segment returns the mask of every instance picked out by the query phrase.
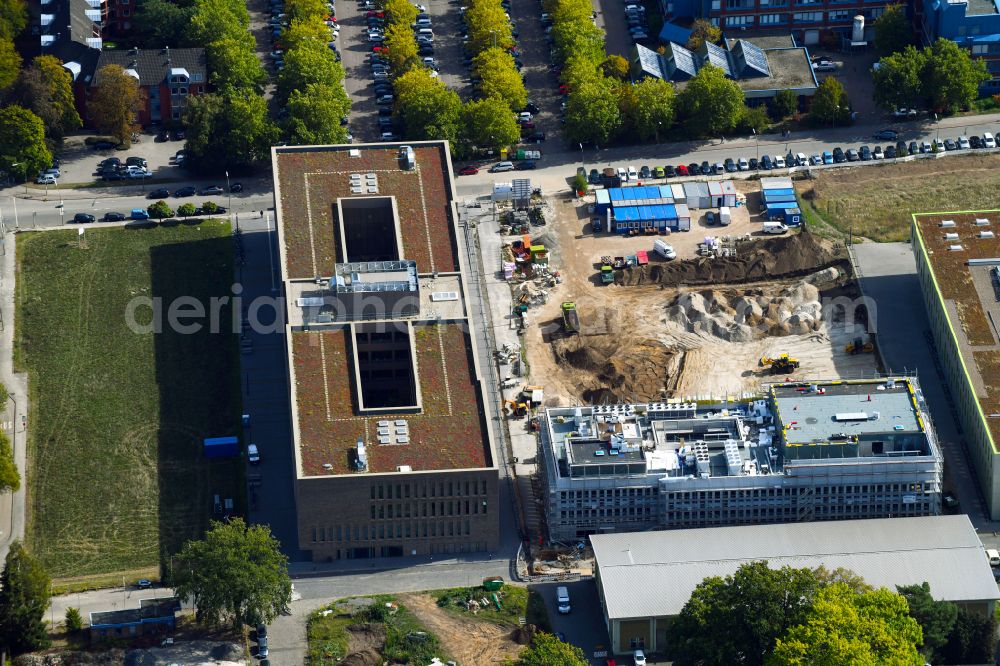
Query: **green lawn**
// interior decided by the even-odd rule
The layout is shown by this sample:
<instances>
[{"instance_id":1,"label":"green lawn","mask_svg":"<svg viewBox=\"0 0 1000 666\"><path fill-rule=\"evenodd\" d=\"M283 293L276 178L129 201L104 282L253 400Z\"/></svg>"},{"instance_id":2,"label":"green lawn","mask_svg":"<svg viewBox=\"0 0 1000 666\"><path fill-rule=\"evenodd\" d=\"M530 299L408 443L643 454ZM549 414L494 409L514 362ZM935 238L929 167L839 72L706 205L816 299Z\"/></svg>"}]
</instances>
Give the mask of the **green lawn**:
<instances>
[{"instance_id":1,"label":"green lawn","mask_svg":"<svg viewBox=\"0 0 1000 666\"><path fill-rule=\"evenodd\" d=\"M308 654L306 663L312 666L337 663L347 655L349 642L348 626L373 625L383 627L385 635L384 645L376 648L386 661L393 664L428 664L435 655L444 662L450 659L442 653L438 638L424 627L410 611L399 603L390 611L385 604L394 601L394 597L387 595L378 595L370 598L375 602L367 608L355 609L346 607L339 601L313 612L310 616L307 625Z\"/></svg>"},{"instance_id":2,"label":"green lawn","mask_svg":"<svg viewBox=\"0 0 1000 666\"><path fill-rule=\"evenodd\" d=\"M507 584L497 593L501 608L497 609L492 600L492 593L479 586L467 588L455 588L435 591L430 593L437 602L438 606L460 617L469 617L470 611L462 604L472 600L479 602L484 598L489 601L489 605L478 610L475 615L476 619L513 627L519 626L519 618L526 617L529 596L527 588Z\"/></svg>"},{"instance_id":3,"label":"green lawn","mask_svg":"<svg viewBox=\"0 0 1000 666\"><path fill-rule=\"evenodd\" d=\"M243 507L241 468L238 460L205 461L200 452L203 437L239 434L239 358L235 335L207 331L186 335L168 330L165 312L176 296L192 296L207 306L210 296L228 294L233 280L233 253L228 222L210 221L199 224L141 229L87 229L83 248L75 231L24 233L17 237L18 258L15 368L29 373L30 404L27 542L56 579L79 588L81 577L134 576L158 567L187 539L199 535L211 516L213 494L232 498ZM162 298L165 325L161 333L134 333L125 322L128 302L135 297ZM229 308L222 308L221 331L231 331ZM135 319L148 324L151 309L138 308Z\"/></svg>"}]
</instances>

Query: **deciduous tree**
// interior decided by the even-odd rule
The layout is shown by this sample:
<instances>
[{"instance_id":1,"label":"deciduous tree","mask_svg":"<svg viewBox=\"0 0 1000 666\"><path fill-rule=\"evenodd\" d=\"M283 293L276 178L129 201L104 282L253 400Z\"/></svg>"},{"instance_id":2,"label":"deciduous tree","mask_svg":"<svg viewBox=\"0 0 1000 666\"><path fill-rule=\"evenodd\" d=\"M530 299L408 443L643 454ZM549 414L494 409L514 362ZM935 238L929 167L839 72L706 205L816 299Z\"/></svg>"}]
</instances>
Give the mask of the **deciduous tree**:
<instances>
[{"instance_id":1,"label":"deciduous tree","mask_svg":"<svg viewBox=\"0 0 1000 666\"><path fill-rule=\"evenodd\" d=\"M907 17L905 5L898 3L886 6L883 14L875 20L873 25L874 33L874 43L877 51L883 55L888 55L902 50L914 42L914 34L911 22Z\"/></svg>"},{"instance_id":2,"label":"deciduous tree","mask_svg":"<svg viewBox=\"0 0 1000 666\"><path fill-rule=\"evenodd\" d=\"M0 36L4 37L11 40L16 37L27 27L28 21L27 3L23 0L0 0Z\"/></svg>"},{"instance_id":3,"label":"deciduous tree","mask_svg":"<svg viewBox=\"0 0 1000 666\"><path fill-rule=\"evenodd\" d=\"M214 522L203 540L187 542L178 557L175 569L175 589L180 597L194 596L198 620L213 625L225 622L238 629L245 624L270 623L291 601L291 584L287 571L287 558L282 554L279 542L272 536L268 527L264 525L247 526L242 519L236 518L227 523Z\"/></svg>"},{"instance_id":4,"label":"deciduous tree","mask_svg":"<svg viewBox=\"0 0 1000 666\"><path fill-rule=\"evenodd\" d=\"M188 130L185 148L190 152L187 160L196 171L220 173L227 169L245 168L265 158L277 135L277 130L268 117L266 101L260 96L250 91L227 88L215 93L197 96L189 100L186 121Z\"/></svg>"},{"instance_id":5,"label":"deciduous tree","mask_svg":"<svg viewBox=\"0 0 1000 666\"><path fill-rule=\"evenodd\" d=\"M934 663L942 661L940 651L946 644L956 621L958 611L955 604L945 601L937 601L931 596L929 583L925 582L921 585L897 586L897 591L906 599L910 615L920 624L923 635L923 643L921 651L927 661Z\"/></svg>"},{"instance_id":6,"label":"deciduous tree","mask_svg":"<svg viewBox=\"0 0 1000 666\"><path fill-rule=\"evenodd\" d=\"M912 45L882 58L877 69L873 69L872 74L874 85L874 99L877 104L889 112L898 108L917 108L926 104L922 79L927 59L925 52L919 51Z\"/></svg>"},{"instance_id":7,"label":"deciduous tree","mask_svg":"<svg viewBox=\"0 0 1000 666\"><path fill-rule=\"evenodd\" d=\"M515 45L506 15L499 3L486 0L478 0L471 3L465 14L465 18L468 31L468 42L466 48L474 54L491 47L509 49Z\"/></svg>"},{"instance_id":8,"label":"deciduous tree","mask_svg":"<svg viewBox=\"0 0 1000 666\"><path fill-rule=\"evenodd\" d=\"M798 96L792 91L787 89L778 91L773 100L772 107L775 118L780 119L786 118L795 113L798 109Z\"/></svg>"},{"instance_id":9,"label":"deciduous tree","mask_svg":"<svg viewBox=\"0 0 1000 666\"><path fill-rule=\"evenodd\" d=\"M184 203L179 206L176 211L178 216L185 217L189 217L195 214L196 208L193 203Z\"/></svg>"},{"instance_id":10,"label":"deciduous tree","mask_svg":"<svg viewBox=\"0 0 1000 666\"><path fill-rule=\"evenodd\" d=\"M706 42L717 44L720 40L722 35L720 27L713 25L708 19L698 19L693 22L690 36L686 46L691 50L697 50Z\"/></svg>"},{"instance_id":11,"label":"deciduous tree","mask_svg":"<svg viewBox=\"0 0 1000 666\"><path fill-rule=\"evenodd\" d=\"M161 48L164 46L181 47L190 45L190 24L195 11L193 7L188 7L166 0L143 0L137 4L135 20L132 27L141 37L143 43L148 45L152 48Z\"/></svg>"},{"instance_id":12,"label":"deciduous tree","mask_svg":"<svg viewBox=\"0 0 1000 666\"><path fill-rule=\"evenodd\" d=\"M496 151L517 143L520 137L520 128L506 103L496 98L488 98L467 103L462 110L460 128L460 138L469 146Z\"/></svg>"},{"instance_id":13,"label":"deciduous tree","mask_svg":"<svg viewBox=\"0 0 1000 666\"><path fill-rule=\"evenodd\" d=\"M639 141L659 140L660 133L666 131L674 124L675 100L673 85L669 82L653 78L648 78L632 85L624 85L620 87L622 113L625 126Z\"/></svg>"},{"instance_id":14,"label":"deciduous tree","mask_svg":"<svg viewBox=\"0 0 1000 666\"><path fill-rule=\"evenodd\" d=\"M248 39L250 48L254 46L253 36L248 32L249 24L249 14L245 3L240 0L196 0L194 13L190 23L190 38L192 43L201 44L208 44L214 41L229 38L237 40Z\"/></svg>"},{"instance_id":15,"label":"deciduous tree","mask_svg":"<svg viewBox=\"0 0 1000 666\"><path fill-rule=\"evenodd\" d=\"M996 643L995 635L997 622L993 615L985 616L964 607L958 607L956 620L949 637L948 643L942 649L943 663L952 664L977 664L994 663Z\"/></svg>"},{"instance_id":16,"label":"deciduous tree","mask_svg":"<svg viewBox=\"0 0 1000 666\"><path fill-rule=\"evenodd\" d=\"M591 80L583 83L576 89L572 90L567 103L566 116L566 132L571 141L584 142L607 145L608 140L617 133L622 123L622 119L613 82L607 78L598 76Z\"/></svg>"},{"instance_id":17,"label":"deciduous tree","mask_svg":"<svg viewBox=\"0 0 1000 666\"><path fill-rule=\"evenodd\" d=\"M305 89L293 91L287 104L288 114L286 126L292 144L303 145L332 144L346 142L347 131L340 121L350 113L350 100L342 87L333 87L321 84L308 84Z\"/></svg>"},{"instance_id":18,"label":"deciduous tree","mask_svg":"<svg viewBox=\"0 0 1000 666\"><path fill-rule=\"evenodd\" d=\"M340 86L344 75L343 69L333 53L325 44L309 41L304 41L295 48L285 52L285 66L278 77L277 92L280 100L286 100L293 90L304 89L308 84L312 83L330 86Z\"/></svg>"},{"instance_id":19,"label":"deciduous tree","mask_svg":"<svg viewBox=\"0 0 1000 666\"><path fill-rule=\"evenodd\" d=\"M45 129L42 120L28 109L15 105L0 108L0 171L18 174L26 178L48 167L52 162L52 156L45 142Z\"/></svg>"},{"instance_id":20,"label":"deciduous tree","mask_svg":"<svg viewBox=\"0 0 1000 666\"><path fill-rule=\"evenodd\" d=\"M982 59L973 59L968 51L960 47L954 41L940 38L930 47L926 60L926 64L921 78L925 92L924 96L929 100L932 108L942 112L952 113L969 106L978 95L979 86L991 78Z\"/></svg>"},{"instance_id":21,"label":"deciduous tree","mask_svg":"<svg viewBox=\"0 0 1000 666\"><path fill-rule=\"evenodd\" d=\"M733 576L707 578L697 586L668 633L668 653L678 666L701 664L740 664L759 666L772 651L776 641L791 627L804 621L814 598L822 584L812 570L786 567L776 570L769 568L766 562L753 562L741 566Z\"/></svg>"},{"instance_id":22,"label":"deciduous tree","mask_svg":"<svg viewBox=\"0 0 1000 666\"><path fill-rule=\"evenodd\" d=\"M320 21L330 13L326 5L326 0L287 0L286 7L286 13L290 17L304 21L315 22Z\"/></svg>"},{"instance_id":23,"label":"deciduous tree","mask_svg":"<svg viewBox=\"0 0 1000 666\"><path fill-rule=\"evenodd\" d=\"M678 105L687 128L695 136L717 136L734 129L743 112L744 102L743 91L737 83L726 77L721 69L711 65L706 65L689 81L684 89L678 96Z\"/></svg>"},{"instance_id":24,"label":"deciduous tree","mask_svg":"<svg viewBox=\"0 0 1000 666\"><path fill-rule=\"evenodd\" d=\"M418 140L429 139L446 139L454 141L457 136L461 109L461 102L457 94L438 80L430 76L430 71L424 68L415 68L396 78L394 85L397 101L397 112L404 125L404 133L407 138Z\"/></svg>"},{"instance_id":25,"label":"deciduous tree","mask_svg":"<svg viewBox=\"0 0 1000 666\"><path fill-rule=\"evenodd\" d=\"M551 35L556 53L557 60L561 62L572 56L584 57L596 66L603 62L606 57L604 37L603 31L592 23L588 15L586 19L566 20L556 20L551 31Z\"/></svg>"},{"instance_id":26,"label":"deciduous tree","mask_svg":"<svg viewBox=\"0 0 1000 666\"><path fill-rule=\"evenodd\" d=\"M419 64L418 48L410 25L393 22L385 30L385 43L388 50L388 59L392 72L398 76Z\"/></svg>"},{"instance_id":27,"label":"deciduous tree","mask_svg":"<svg viewBox=\"0 0 1000 666\"><path fill-rule=\"evenodd\" d=\"M30 555L20 541L13 541L6 557L4 569L0 577L0 646L4 646L15 655L46 648L49 642L43 618L49 604L50 578L37 559Z\"/></svg>"},{"instance_id":28,"label":"deciduous tree","mask_svg":"<svg viewBox=\"0 0 1000 666\"><path fill-rule=\"evenodd\" d=\"M17 79L20 69L22 61L20 56L15 48L12 40L8 38L0 36L0 89L4 89L10 86Z\"/></svg>"},{"instance_id":29,"label":"deciduous tree","mask_svg":"<svg viewBox=\"0 0 1000 666\"><path fill-rule=\"evenodd\" d=\"M629 64L626 59L618 55L609 55L601 64L601 71L607 77L624 81L629 80Z\"/></svg>"},{"instance_id":30,"label":"deciduous tree","mask_svg":"<svg viewBox=\"0 0 1000 666\"><path fill-rule=\"evenodd\" d=\"M407 27L414 23L419 12L413 4L407 0L386 0L383 4L383 9L388 15L392 23L403 25Z\"/></svg>"},{"instance_id":31,"label":"deciduous tree","mask_svg":"<svg viewBox=\"0 0 1000 666\"><path fill-rule=\"evenodd\" d=\"M173 216L174 212L166 202L162 200L158 200L147 207L147 211L150 217L156 219L162 219Z\"/></svg>"},{"instance_id":32,"label":"deciduous tree","mask_svg":"<svg viewBox=\"0 0 1000 666\"><path fill-rule=\"evenodd\" d=\"M282 31L279 42L286 51L294 50L304 42L311 41L327 45L330 40L330 34L325 24L314 21L303 21L292 19L288 27Z\"/></svg>"},{"instance_id":33,"label":"deciduous tree","mask_svg":"<svg viewBox=\"0 0 1000 666\"><path fill-rule=\"evenodd\" d=\"M816 123L826 125L833 125L846 122L850 117L850 103L846 91L837 79L833 77L827 77L819 86L813 97L810 108L810 115Z\"/></svg>"},{"instance_id":34,"label":"deciduous tree","mask_svg":"<svg viewBox=\"0 0 1000 666\"><path fill-rule=\"evenodd\" d=\"M6 433L0 431L0 493L11 492L16 492L20 487L21 477L14 458L14 453L11 440Z\"/></svg>"},{"instance_id":35,"label":"deciduous tree","mask_svg":"<svg viewBox=\"0 0 1000 666\"><path fill-rule=\"evenodd\" d=\"M885 589L881 589L857 593L844 583L836 583L819 590L803 622L790 628L784 637L778 639L771 657L767 661L768 666L864 664L888 664L922 666L925 661L916 648L922 641L921 627L909 614L906 600L900 595Z\"/></svg>"},{"instance_id":36,"label":"deciduous tree","mask_svg":"<svg viewBox=\"0 0 1000 666\"><path fill-rule=\"evenodd\" d=\"M511 110L522 110L527 102L527 92L522 78L516 68L514 58L508 52L498 48L488 48L479 53L473 60L473 69L482 79L478 86L483 97L496 97L505 101Z\"/></svg>"},{"instance_id":37,"label":"deciduous tree","mask_svg":"<svg viewBox=\"0 0 1000 666\"><path fill-rule=\"evenodd\" d=\"M206 49L211 81L216 87L232 86L236 88L246 88L260 93L268 78L257 54L252 50L246 48L245 40L238 41L231 38L227 38L210 43Z\"/></svg>"},{"instance_id":38,"label":"deciduous tree","mask_svg":"<svg viewBox=\"0 0 1000 666\"><path fill-rule=\"evenodd\" d=\"M97 73L95 90L88 107L99 129L113 137L121 144L130 145L132 133L138 129L136 122L136 111L140 93L138 82L134 77L126 73L120 65L111 64L103 67Z\"/></svg>"},{"instance_id":39,"label":"deciduous tree","mask_svg":"<svg viewBox=\"0 0 1000 666\"><path fill-rule=\"evenodd\" d=\"M553 635L546 633L537 633L534 638L531 647L522 652L516 666L588 666L589 662L581 649L571 644L561 641Z\"/></svg>"},{"instance_id":40,"label":"deciduous tree","mask_svg":"<svg viewBox=\"0 0 1000 666\"><path fill-rule=\"evenodd\" d=\"M30 66L22 70L14 96L18 103L33 112L41 118L45 126L46 136L56 142L60 141L66 133L80 127L82 123L75 106L75 100L72 88L72 77L59 60L53 56L43 55L35 58Z\"/></svg>"},{"instance_id":41,"label":"deciduous tree","mask_svg":"<svg viewBox=\"0 0 1000 666\"><path fill-rule=\"evenodd\" d=\"M758 136L762 133L769 127L771 122L764 106L745 106L741 113L740 118L737 124L737 130L743 133L750 133L752 129Z\"/></svg>"}]
</instances>

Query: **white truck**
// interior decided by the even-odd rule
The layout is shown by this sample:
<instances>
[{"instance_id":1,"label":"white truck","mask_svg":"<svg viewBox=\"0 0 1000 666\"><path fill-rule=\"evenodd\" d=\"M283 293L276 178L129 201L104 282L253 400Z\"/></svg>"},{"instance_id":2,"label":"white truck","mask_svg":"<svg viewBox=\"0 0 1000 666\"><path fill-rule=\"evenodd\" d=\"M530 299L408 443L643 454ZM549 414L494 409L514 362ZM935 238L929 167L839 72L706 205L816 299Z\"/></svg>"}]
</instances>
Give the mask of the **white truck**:
<instances>
[{"instance_id":1,"label":"white truck","mask_svg":"<svg viewBox=\"0 0 1000 666\"><path fill-rule=\"evenodd\" d=\"M655 239L653 245L654 252L660 255L664 260L671 260L675 259L677 255L675 250L671 245L660 239Z\"/></svg>"}]
</instances>

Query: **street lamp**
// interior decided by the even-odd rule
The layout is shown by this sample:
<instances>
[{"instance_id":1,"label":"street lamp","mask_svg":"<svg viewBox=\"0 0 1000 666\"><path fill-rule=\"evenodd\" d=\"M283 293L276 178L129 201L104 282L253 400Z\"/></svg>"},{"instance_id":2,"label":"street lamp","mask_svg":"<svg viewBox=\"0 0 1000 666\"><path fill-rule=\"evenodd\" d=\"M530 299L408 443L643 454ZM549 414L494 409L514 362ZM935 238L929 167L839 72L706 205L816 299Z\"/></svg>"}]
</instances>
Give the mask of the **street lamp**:
<instances>
[{"instance_id":1,"label":"street lamp","mask_svg":"<svg viewBox=\"0 0 1000 666\"><path fill-rule=\"evenodd\" d=\"M584 148L582 142L578 143L581 151L581 163L583 167L584 173L586 173L585 158Z\"/></svg>"},{"instance_id":2,"label":"street lamp","mask_svg":"<svg viewBox=\"0 0 1000 666\"><path fill-rule=\"evenodd\" d=\"M492 40L493 46L495 49L497 46L497 37L498 31L497 29L493 29L489 31L492 36Z\"/></svg>"},{"instance_id":3,"label":"street lamp","mask_svg":"<svg viewBox=\"0 0 1000 666\"><path fill-rule=\"evenodd\" d=\"M234 214L232 207L232 193L229 174L227 169L225 173L228 195L228 206L229 214L232 218ZM236 217L235 215L236 225L236 229L239 230L238 214Z\"/></svg>"},{"instance_id":4,"label":"street lamp","mask_svg":"<svg viewBox=\"0 0 1000 666\"><path fill-rule=\"evenodd\" d=\"M751 127L751 130L754 136L755 142L755 146L756 158L759 163L759 138L755 129Z\"/></svg>"}]
</instances>

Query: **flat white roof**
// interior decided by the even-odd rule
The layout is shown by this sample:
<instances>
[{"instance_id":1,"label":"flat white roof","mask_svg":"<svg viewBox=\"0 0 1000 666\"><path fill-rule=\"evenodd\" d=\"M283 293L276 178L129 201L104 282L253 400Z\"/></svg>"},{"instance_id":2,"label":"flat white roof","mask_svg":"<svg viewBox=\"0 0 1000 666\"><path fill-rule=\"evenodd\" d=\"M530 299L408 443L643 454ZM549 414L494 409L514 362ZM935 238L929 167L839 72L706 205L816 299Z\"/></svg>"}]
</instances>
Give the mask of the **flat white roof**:
<instances>
[{"instance_id":1,"label":"flat white roof","mask_svg":"<svg viewBox=\"0 0 1000 666\"><path fill-rule=\"evenodd\" d=\"M1000 593L978 536L966 515L919 517L779 524L591 535L608 618L619 619L673 616L679 613L697 585L708 576L730 576L744 563L766 559L771 567L815 568L821 565L831 570L841 567L855 572L873 587L895 590L895 586L928 582L934 599L962 602L987 601L1000 599Z\"/></svg>"}]
</instances>

